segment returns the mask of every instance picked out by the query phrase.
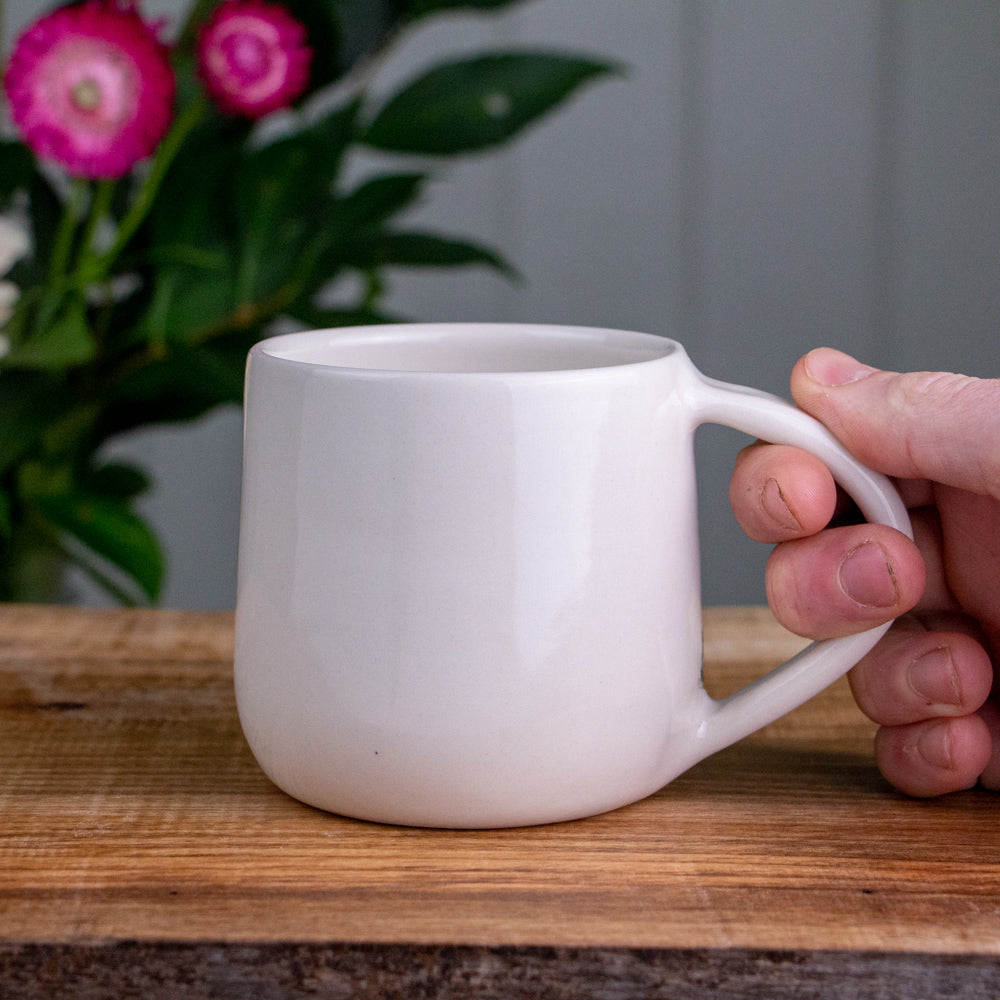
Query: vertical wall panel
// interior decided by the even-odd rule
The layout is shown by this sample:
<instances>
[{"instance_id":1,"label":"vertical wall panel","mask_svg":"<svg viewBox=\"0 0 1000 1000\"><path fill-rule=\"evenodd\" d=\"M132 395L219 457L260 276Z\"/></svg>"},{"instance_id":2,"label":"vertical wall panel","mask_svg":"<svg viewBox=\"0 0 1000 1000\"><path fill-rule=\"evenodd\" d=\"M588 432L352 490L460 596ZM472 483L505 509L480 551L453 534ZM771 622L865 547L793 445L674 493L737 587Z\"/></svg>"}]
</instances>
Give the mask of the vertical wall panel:
<instances>
[{"instance_id":1,"label":"vertical wall panel","mask_svg":"<svg viewBox=\"0 0 1000 1000\"><path fill-rule=\"evenodd\" d=\"M520 254L528 280L521 299L519 319L615 326L664 333L676 333L679 272L676 251L682 192L679 177L681 102L681 6L675 3L608 3L604 0L578 0L573 4L540 3L523 7L522 38L534 45L577 49L618 60L627 66L626 77L597 83L518 146L515 156L520 182L523 241Z\"/></svg>"},{"instance_id":2,"label":"vertical wall panel","mask_svg":"<svg viewBox=\"0 0 1000 1000\"><path fill-rule=\"evenodd\" d=\"M852 351L865 349L873 339L870 284L874 247L872 207L878 36L873 3L784 0L739 4L720 1L700 4L700 85L691 94L703 119L695 133L698 140L697 234L697 337L689 346L701 366L718 376L786 394L789 368L805 350L826 342ZM707 552L704 586L707 601L728 603L763 599L763 566L768 550L745 541L729 511L726 487L739 437L707 428L700 440L703 550Z\"/></svg>"},{"instance_id":3,"label":"vertical wall panel","mask_svg":"<svg viewBox=\"0 0 1000 1000\"><path fill-rule=\"evenodd\" d=\"M870 204L873 169L873 116L876 76L873 4L785 0L748 4L720 2L705 5L709 12L704 112L706 194L703 210L702 296L704 351L733 377L753 374L783 390L788 366L805 344L836 343L852 349L871 339L868 286L872 246Z\"/></svg>"},{"instance_id":4,"label":"vertical wall panel","mask_svg":"<svg viewBox=\"0 0 1000 1000\"><path fill-rule=\"evenodd\" d=\"M794 358L820 342L834 343L878 363L901 367L948 367L996 376L1000 368L1000 7L994 0L764 0L534 0L494 16L458 15L409 35L378 78L384 88L440 58L510 44L579 49L621 60L631 68L627 78L596 84L508 151L437 167L438 179L412 222L482 239L498 247L523 269L527 283L516 287L487 272L401 273L391 278L391 307L422 319L503 319L602 324L666 333L681 338L704 371L784 393ZM233 603L240 442L238 414L230 410L193 427L145 432L121 447L152 467L161 485L146 507L169 546L171 568L165 602L175 606L222 607ZM706 600L713 603L760 601L764 550L743 541L724 498L737 436L709 429L700 436ZM6 0L5 38L50 5L48 0ZM149 0L143 8L160 16L186 5L180 0Z\"/></svg>"},{"instance_id":5,"label":"vertical wall panel","mask_svg":"<svg viewBox=\"0 0 1000 1000\"><path fill-rule=\"evenodd\" d=\"M902 368L956 369L990 377L1000 376L1000 5L992 0L958 0L945 4L924 0L900 5L901 30L897 146L895 158L896 207L892 245L891 293L895 365Z\"/></svg>"}]
</instances>

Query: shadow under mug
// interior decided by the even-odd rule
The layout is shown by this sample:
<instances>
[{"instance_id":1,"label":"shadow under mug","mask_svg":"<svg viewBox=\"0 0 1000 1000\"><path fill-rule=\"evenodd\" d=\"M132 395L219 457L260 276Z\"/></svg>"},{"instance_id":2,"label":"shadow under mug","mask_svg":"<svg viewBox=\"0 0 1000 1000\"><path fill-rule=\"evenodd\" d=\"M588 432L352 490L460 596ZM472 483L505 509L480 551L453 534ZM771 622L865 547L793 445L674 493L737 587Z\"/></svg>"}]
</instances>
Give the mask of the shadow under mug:
<instances>
[{"instance_id":1,"label":"shadow under mug","mask_svg":"<svg viewBox=\"0 0 1000 1000\"><path fill-rule=\"evenodd\" d=\"M648 334L570 327L424 324L313 331L277 337L255 345L248 360L234 680L241 724L256 761L280 788L307 803L342 815L395 824L463 828L515 826L567 820L607 811L645 797L703 758L789 712L841 676L876 643L887 627L819 643L725 700L713 700L701 686L701 610L693 437L697 425L714 421L766 440L805 447L822 459L869 519L911 533L907 513L889 481L859 464L822 425L780 398L703 377L676 342Z\"/></svg>"}]
</instances>

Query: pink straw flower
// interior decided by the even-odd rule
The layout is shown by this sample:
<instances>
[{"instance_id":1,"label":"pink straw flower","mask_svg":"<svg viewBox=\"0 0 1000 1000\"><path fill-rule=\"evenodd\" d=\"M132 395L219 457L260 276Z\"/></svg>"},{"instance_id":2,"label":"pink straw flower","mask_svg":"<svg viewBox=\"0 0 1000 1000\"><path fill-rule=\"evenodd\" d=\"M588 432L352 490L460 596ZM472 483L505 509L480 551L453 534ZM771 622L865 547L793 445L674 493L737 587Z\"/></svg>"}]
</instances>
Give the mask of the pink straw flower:
<instances>
[{"instance_id":1,"label":"pink straw flower","mask_svg":"<svg viewBox=\"0 0 1000 1000\"><path fill-rule=\"evenodd\" d=\"M223 111L255 119L291 104L307 87L312 53L306 42L305 28L280 5L257 0L223 0L199 35L198 58L202 77L210 94Z\"/></svg>"},{"instance_id":2,"label":"pink straw flower","mask_svg":"<svg viewBox=\"0 0 1000 1000\"><path fill-rule=\"evenodd\" d=\"M82 4L58 9L34 23L17 41L3 80L13 118L27 144L38 156L60 162L71 174L89 178L115 178L126 174L136 162L152 154L171 122L175 83L165 48L131 3L121 8L114 0L87 0Z\"/></svg>"}]
</instances>

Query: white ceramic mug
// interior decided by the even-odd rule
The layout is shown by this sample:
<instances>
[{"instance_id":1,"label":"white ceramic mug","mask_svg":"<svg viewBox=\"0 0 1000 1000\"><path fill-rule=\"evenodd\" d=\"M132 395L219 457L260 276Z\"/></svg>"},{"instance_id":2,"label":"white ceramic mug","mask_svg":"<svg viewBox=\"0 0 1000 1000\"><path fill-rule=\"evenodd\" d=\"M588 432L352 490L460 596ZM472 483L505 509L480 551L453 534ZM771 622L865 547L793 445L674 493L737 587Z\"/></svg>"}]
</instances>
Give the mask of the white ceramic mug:
<instances>
[{"instance_id":1,"label":"white ceramic mug","mask_svg":"<svg viewBox=\"0 0 1000 1000\"><path fill-rule=\"evenodd\" d=\"M705 378L677 343L657 336L608 330L516 325L438 325L333 329L276 337L254 346L248 361L235 672L238 711L248 743L262 768L281 789L308 803L346 816L398 824L463 828L513 826L573 819L609 810L648 796L699 760L792 710L838 678L872 647L887 627L812 646L759 681L718 702L701 685L702 642L693 435L699 423L719 422L764 439L801 446L820 456L869 519L910 533L907 514L890 482L859 464L820 424L779 398Z\"/></svg>"}]
</instances>

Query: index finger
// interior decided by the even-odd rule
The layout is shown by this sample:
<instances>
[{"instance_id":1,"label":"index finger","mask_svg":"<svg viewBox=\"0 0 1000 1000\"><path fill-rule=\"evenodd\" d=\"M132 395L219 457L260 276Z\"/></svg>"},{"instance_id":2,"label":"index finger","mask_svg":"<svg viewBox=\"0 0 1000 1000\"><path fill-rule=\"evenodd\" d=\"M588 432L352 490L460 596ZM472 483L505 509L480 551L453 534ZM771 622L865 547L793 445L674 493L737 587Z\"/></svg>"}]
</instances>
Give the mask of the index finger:
<instances>
[{"instance_id":1,"label":"index finger","mask_svg":"<svg viewBox=\"0 0 1000 1000\"><path fill-rule=\"evenodd\" d=\"M736 519L746 534L756 541L775 543L804 537L816 533L828 524L834 513L837 501L837 487L830 472L816 456L791 446L766 444L759 442L742 450L737 457L733 476L730 485L730 502Z\"/></svg>"}]
</instances>

